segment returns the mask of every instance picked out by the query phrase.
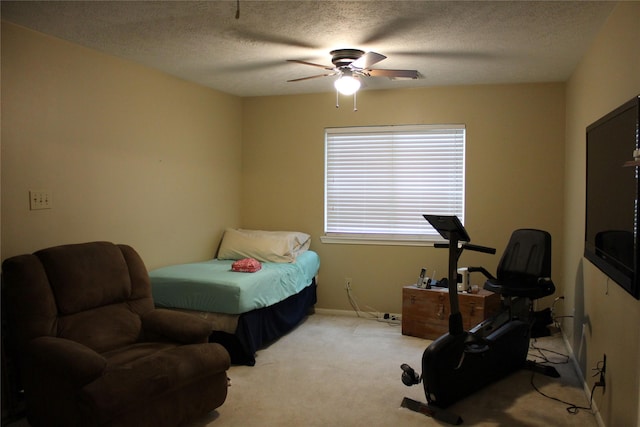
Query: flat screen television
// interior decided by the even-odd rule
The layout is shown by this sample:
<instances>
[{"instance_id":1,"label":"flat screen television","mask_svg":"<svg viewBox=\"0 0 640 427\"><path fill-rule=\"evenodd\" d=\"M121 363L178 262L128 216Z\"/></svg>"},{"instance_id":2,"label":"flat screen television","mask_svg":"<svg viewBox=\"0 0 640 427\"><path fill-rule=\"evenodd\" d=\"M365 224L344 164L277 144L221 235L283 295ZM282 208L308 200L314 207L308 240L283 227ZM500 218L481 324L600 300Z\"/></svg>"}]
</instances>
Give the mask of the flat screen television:
<instances>
[{"instance_id":1,"label":"flat screen television","mask_svg":"<svg viewBox=\"0 0 640 427\"><path fill-rule=\"evenodd\" d=\"M635 97L604 116L586 128L586 204L584 256L605 274L637 299L640 299L640 267L639 258L640 250L639 229L638 176L640 169L634 162L634 150L636 158L640 159L637 151L640 147L639 135L640 127L640 97Z\"/></svg>"}]
</instances>

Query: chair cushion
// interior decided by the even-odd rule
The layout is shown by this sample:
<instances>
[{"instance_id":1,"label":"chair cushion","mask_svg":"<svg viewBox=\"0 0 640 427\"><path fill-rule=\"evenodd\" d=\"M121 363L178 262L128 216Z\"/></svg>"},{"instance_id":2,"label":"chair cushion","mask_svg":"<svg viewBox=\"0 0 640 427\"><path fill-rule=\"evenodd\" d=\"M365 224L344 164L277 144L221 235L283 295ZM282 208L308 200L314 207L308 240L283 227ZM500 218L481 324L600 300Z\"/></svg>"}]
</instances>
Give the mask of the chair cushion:
<instances>
[{"instance_id":1,"label":"chair cushion","mask_svg":"<svg viewBox=\"0 0 640 427\"><path fill-rule=\"evenodd\" d=\"M100 414L99 418L106 420L142 403L148 404L191 383L203 380L207 376L226 371L230 363L229 355L221 345L212 343L179 346L155 343L157 344L139 344L104 355L109 358L104 374L98 379L87 385L81 390L81 398Z\"/></svg>"},{"instance_id":2,"label":"chair cushion","mask_svg":"<svg viewBox=\"0 0 640 427\"><path fill-rule=\"evenodd\" d=\"M166 343L152 342L145 342L141 343L137 343L100 354L107 360L107 368L112 369L117 366L121 366L133 363L143 358L148 357L162 351L168 350L177 347L176 343L164 342Z\"/></svg>"},{"instance_id":3,"label":"chair cushion","mask_svg":"<svg viewBox=\"0 0 640 427\"><path fill-rule=\"evenodd\" d=\"M534 300L553 294L555 291L555 284L548 278L535 278L522 276L522 277L508 280L488 279L483 286L485 290L500 294L505 297L525 297Z\"/></svg>"},{"instance_id":4,"label":"chair cushion","mask_svg":"<svg viewBox=\"0 0 640 427\"><path fill-rule=\"evenodd\" d=\"M100 353L107 351L139 341L142 331L140 316L133 312L125 301L117 304L107 305L70 315L59 317L57 322L58 328L58 337L65 338L78 342Z\"/></svg>"}]
</instances>

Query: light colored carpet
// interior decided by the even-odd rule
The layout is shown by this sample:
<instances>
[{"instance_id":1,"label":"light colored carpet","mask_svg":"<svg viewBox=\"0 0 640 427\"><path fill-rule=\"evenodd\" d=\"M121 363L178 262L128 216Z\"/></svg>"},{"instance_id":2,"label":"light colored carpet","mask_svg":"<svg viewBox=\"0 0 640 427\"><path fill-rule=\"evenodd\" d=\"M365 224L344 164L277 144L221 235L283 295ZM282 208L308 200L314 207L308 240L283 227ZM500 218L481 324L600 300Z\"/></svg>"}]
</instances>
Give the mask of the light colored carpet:
<instances>
[{"instance_id":1,"label":"light colored carpet","mask_svg":"<svg viewBox=\"0 0 640 427\"><path fill-rule=\"evenodd\" d=\"M440 426L445 424L399 406L404 396L426 402L422 384L407 388L401 381L401 363L408 363L420 373L422 354L430 341L401 335L401 326L356 317L313 314L292 332L258 353L255 367L235 366L228 371L231 383L227 400L217 411L190 427L266 426ZM548 399L535 391L530 384L532 372L522 370L447 408L462 417L465 425L482 426L577 426L586 427L597 426L594 415L582 409L575 416L567 412L567 405ZM561 374L561 379L551 379L536 373L534 383L544 393L581 406L589 405L571 363L555 366ZM560 335L537 340L534 345L567 354ZM563 359L555 354L547 354L550 359L559 361Z\"/></svg>"},{"instance_id":2,"label":"light colored carpet","mask_svg":"<svg viewBox=\"0 0 640 427\"><path fill-rule=\"evenodd\" d=\"M188 427L245 427L382 426L425 427L446 425L438 421L399 406L404 396L425 402L422 384L407 388L401 381L401 363L408 363L420 373L422 354L430 341L401 335L401 326L355 317L312 314L290 333L257 353L256 366L232 366L228 373L231 381L227 401L219 408ZM467 426L533 427L566 426L597 427L595 417L587 410L580 410L575 416L568 413L566 404L551 400L537 393L530 384L531 372L523 370L478 392L448 408L450 412L460 415ZM571 363L555 366L561 374L561 379L554 379L535 374L533 383L545 393L580 406L589 406ZM568 354L559 335L536 340L536 346ZM26 421L20 420L11 427L27 427ZM552 360L562 360L558 355L548 354Z\"/></svg>"}]
</instances>

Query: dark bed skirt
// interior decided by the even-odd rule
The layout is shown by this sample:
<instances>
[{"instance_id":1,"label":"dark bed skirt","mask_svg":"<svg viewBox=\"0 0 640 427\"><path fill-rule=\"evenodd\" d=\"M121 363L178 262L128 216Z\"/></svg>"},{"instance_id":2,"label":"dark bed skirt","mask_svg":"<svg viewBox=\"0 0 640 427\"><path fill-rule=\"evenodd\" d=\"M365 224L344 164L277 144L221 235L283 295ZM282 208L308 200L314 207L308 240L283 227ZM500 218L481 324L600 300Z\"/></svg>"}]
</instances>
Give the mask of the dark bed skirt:
<instances>
[{"instance_id":1,"label":"dark bed skirt","mask_svg":"<svg viewBox=\"0 0 640 427\"><path fill-rule=\"evenodd\" d=\"M239 317L235 334L215 330L210 337L210 342L216 342L222 344L227 350L231 357L231 363L237 365L246 365L251 366L255 365L255 355L256 351L279 338L291 330L308 314L310 309L314 306L317 300L316 290L317 286L314 279L312 283L297 294L271 306L244 313Z\"/></svg>"}]
</instances>

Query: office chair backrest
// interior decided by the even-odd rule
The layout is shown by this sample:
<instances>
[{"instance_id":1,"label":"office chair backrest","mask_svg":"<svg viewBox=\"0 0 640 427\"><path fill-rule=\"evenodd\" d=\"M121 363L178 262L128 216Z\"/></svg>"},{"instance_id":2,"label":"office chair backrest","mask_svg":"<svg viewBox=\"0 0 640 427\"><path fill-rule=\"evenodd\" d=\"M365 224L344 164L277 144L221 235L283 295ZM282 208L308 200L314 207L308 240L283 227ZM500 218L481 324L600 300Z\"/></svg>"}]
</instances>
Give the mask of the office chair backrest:
<instances>
[{"instance_id":1,"label":"office chair backrest","mask_svg":"<svg viewBox=\"0 0 640 427\"><path fill-rule=\"evenodd\" d=\"M513 232L497 268L497 276L498 280L507 282L514 279L535 282L541 277L551 277L551 235L546 231L534 229L518 229Z\"/></svg>"}]
</instances>

